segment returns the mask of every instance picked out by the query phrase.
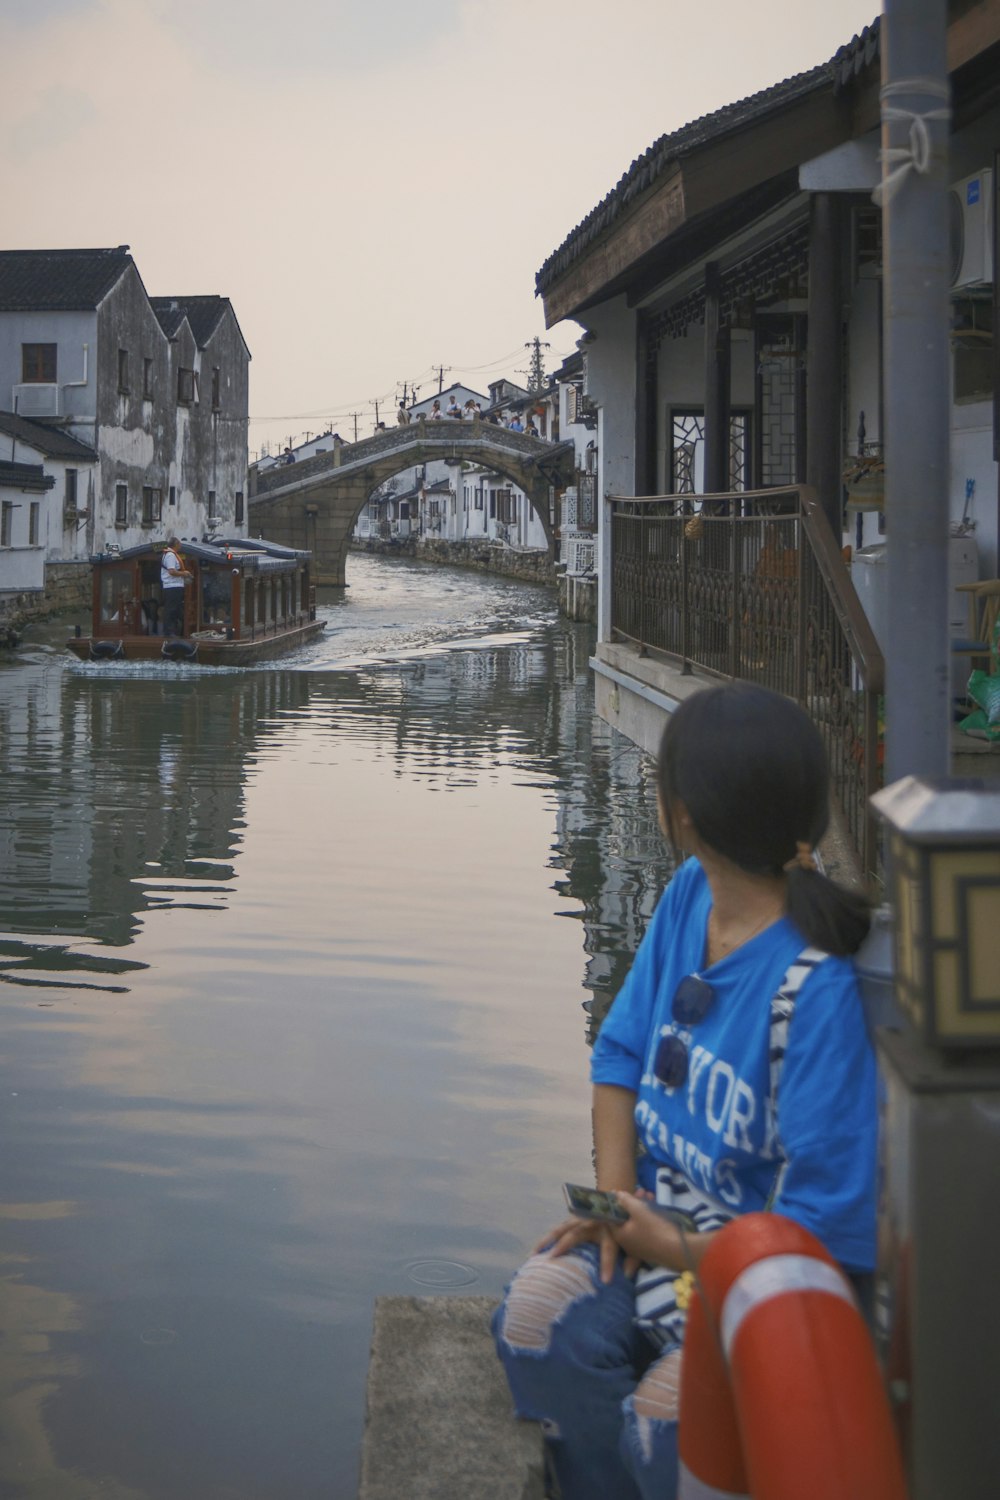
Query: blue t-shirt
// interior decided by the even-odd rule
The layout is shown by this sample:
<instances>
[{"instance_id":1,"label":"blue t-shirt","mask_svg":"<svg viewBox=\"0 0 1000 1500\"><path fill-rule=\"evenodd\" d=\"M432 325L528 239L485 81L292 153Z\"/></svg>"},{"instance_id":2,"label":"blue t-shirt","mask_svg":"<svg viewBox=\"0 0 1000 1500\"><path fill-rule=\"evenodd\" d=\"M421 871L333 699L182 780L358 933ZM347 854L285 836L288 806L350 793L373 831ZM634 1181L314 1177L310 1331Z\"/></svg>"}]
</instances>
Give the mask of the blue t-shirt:
<instances>
[{"instance_id":1,"label":"blue t-shirt","mask_svg":"<svg viewBox=\"0 0 1000 1500\"><path fill-rule=\"evenodd\" d=\"M662 896L624 984L602 1026L592 1052L592 1082L620 1086L637 1093L636 1130L647 1155L640 1157L639 1180L652 1189L657 1166L678 1167L694 1187L732 1216L764 1209L777 1182L781 1183L771 1207L809 1229L847 1269L865 1271L875 1266L877 1126L876 1068L851 960L827 956L804 981L792 1015L778 1093L777 1134L769 1127L771 1003L788 968L808 943L788 919L784 917L711 966L705 967L707 923L713 899L703 869L693 858L681 867ZM704 1020L686 1030L672 1021L671 1006L680 979L697 972L711 984L715 996ZM669 1090L654 1077L652 1067L658 1041L667 1030L681 1034L689 1046L689 1077L681 1087Z\"/></svg>"}]
</instances>

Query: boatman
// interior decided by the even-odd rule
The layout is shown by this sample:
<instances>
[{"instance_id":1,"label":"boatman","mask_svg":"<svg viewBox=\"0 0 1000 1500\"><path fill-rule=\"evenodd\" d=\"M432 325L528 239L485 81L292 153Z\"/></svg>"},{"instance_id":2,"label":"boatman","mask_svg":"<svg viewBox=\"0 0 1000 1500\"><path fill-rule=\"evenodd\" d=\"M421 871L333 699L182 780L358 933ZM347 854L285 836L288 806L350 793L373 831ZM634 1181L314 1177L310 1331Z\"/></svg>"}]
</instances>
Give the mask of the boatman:
<instances>
[{"instance_id":1,"label":"boatman","mask_svg":"<svg viewBox=\"0 0 1000 1500\"><path fill-rule=\"evenodd\" d=\"M161 557L160 583L163 600L164 636L184 636L184 586L194 576L186 567L180 554L180 542L176 536L171 536Z\"/></svg>"}]
</instances>

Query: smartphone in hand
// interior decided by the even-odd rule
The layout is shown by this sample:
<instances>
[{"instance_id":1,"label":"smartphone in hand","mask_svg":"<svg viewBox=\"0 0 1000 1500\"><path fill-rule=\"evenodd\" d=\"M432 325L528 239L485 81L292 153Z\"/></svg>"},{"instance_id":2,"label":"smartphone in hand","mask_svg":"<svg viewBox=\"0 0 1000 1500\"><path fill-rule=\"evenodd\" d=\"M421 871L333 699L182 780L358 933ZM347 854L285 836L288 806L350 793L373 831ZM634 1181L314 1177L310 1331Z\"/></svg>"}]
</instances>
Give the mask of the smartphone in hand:
<instances>
[{"instance_id":1,"label":"smartphone in hand","mask_svg":"<svg viewBox=\"0 0 1000 1500\"><path fill-rule=\"evenodd\" d=\"M564 1183L563 1190L570 1213L582 1218L613 1225L621 1225L627 1222L629 1216L625 1209L618 1203L614 1193L571 1183Z\"/></svg>"}]
</instances>

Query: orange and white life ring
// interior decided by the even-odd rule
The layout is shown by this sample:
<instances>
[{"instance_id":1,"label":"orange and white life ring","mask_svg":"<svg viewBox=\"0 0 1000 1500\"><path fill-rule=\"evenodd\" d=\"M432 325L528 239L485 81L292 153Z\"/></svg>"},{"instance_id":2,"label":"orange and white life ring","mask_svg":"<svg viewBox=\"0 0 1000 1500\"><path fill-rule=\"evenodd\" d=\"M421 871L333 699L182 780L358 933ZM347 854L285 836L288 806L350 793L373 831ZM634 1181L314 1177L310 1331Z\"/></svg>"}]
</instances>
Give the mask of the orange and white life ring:
<instances>
[{"instance_id":1,"label":"orange and white life ring","mask_svg":"<svg viewBox=\"0 0 1000 1500\"><path fill-rule=\"evenodd\" d=\"M871 1339L846 1278L819 1241L801 1226L777 1214L746 1214L723 1227L699 1264L697 1289L689 1310L682 1369L679 1441L680 1469L679 1500L894 1500L906 1500L906 1487L896 1435Z\"/></svg>"}]
</instances>

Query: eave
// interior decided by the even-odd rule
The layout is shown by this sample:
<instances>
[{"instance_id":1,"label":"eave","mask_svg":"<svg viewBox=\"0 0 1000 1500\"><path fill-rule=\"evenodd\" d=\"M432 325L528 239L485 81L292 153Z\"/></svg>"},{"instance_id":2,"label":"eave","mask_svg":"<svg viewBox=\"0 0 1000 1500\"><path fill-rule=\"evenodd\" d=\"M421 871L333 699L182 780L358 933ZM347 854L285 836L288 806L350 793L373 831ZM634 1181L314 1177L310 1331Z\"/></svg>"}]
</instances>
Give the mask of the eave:
<instances>
[{"instance_id":1,"label":"eave","mask_svg":"<svg viewBox=\"0 0 1000 1500\"><path fill-rule=\"evenodd\" d=\"M579 321L588 308L624 292L635 303L640 279L645 294L649 288L655 263L675 244L674 264L682 253L680 232L705 221L705 216L839 144L870 132L880 124L879 76L873 67L839 91L823 81L811 92L783 104L760 118L681 151L672 166L559 276L541 291L547 328L568 317ZM947 35L947 67L960 88L964 70L1000 43L1000 6L993 0L970 4L953 1Z\"/></svg>"},{"instance_id":2,"label":"eave","mask_svg":"<svg viewBox=\"0 0 1000 1500\"><path fill-rule=\"evenodd\" d=\"M664 249L665 242L704 215L838 144L853 129L858 101L837 98L825 87L754 123L688 150L642 199L543 293L546 327L579 315L591 306L629 289L632 278L647 270L651 259ZM877 109L877 88L872 89Z\"/></svg>"}]
</instances>

